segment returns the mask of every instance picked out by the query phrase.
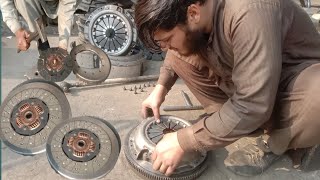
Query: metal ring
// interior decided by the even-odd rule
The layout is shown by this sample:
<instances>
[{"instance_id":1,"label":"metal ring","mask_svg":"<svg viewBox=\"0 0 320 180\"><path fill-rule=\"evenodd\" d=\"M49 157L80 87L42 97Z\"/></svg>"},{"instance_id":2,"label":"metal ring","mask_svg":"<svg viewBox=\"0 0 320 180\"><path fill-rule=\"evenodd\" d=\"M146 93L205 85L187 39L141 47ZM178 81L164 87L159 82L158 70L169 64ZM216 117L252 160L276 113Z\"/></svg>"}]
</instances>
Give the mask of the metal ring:
<instances>
[{"instance_id":1,"label":"metal ring","mask_svg":"<svg viewBox=\"0 0 320 180\"><path fill-rule=\"evenodd\" d=\"M109 59L106 53L97 47L94 46L90 44L82 44L73 48L70 53L71 58L74 62L74 67L73 71L75 75L83 81L89 84L98 84L106 80L108 77L110 73L111 68L111 64ZM98 63L97 68L81 68L76 59L78 54L85 51L89 51L95 54L94 56L96 57ZM94 62L92 58L87 60Z\"/></svg>"}]
</instances>

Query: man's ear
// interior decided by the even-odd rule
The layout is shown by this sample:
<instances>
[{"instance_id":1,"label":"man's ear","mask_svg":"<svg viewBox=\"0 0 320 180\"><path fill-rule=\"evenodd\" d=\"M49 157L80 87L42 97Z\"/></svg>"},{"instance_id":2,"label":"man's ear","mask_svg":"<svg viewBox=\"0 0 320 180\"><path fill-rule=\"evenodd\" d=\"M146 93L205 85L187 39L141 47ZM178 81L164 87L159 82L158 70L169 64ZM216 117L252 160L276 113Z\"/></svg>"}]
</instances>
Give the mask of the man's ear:
<instances>
[{"instance_id":1,"label":"man's ear","mask_svg":"<svg viewBox=\"0 0 320 180\"><path fill-rule=\"evenodd\" d=\"M194 25L199 23L200 21L200 5L198 4L191 4L188 8L187 13L187 17L188 23Z\"/></svg>"}]
</instances>

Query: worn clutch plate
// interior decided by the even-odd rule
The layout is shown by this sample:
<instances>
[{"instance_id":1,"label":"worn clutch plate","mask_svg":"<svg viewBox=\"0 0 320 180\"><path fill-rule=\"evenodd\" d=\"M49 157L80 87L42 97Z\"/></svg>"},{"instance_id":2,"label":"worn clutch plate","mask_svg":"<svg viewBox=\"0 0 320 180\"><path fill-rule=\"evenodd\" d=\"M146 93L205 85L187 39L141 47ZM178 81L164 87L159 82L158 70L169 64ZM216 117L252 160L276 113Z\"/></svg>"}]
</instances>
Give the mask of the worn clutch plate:
<instances>
[{"instance_id":1,"label":"worn clutch plate","mask_svg":"<svg viewBox=\"0 0 320 180\"><path fill-rule=\"evenodd\" d=\"M130 50L132 46L137 40L137 35L136 30L133 25L131 14L129 10L125 10L118 6L114 5L106 5L96 9L96 10L91 13L86 22L84 30L85 36L90 42L92 44L98 47L104 51L109 55L117 56L118 55L126 55Z\"/></svg>"},{"instance_id":2,"label":"worn clutch plate","mask_svg":"<svg viewBox=\"0 0 320 180\"><path fill-rule=\"evenodd\" d=\"M97 47L94 46L90 44L83 44L73 47L70 53L71 58L74 62L74 67L73 71L74 73L79 79L88 84L98 84L104 82L108 77L110 73L111 67L111 63L106 53ZM88 62L87 63L87 64L91 63L93 65L85 67L79 63L84 61Z\"/></svg>"},{"instance_id":3,"label":"worn clutch plate","mask_svg":"<svg viewBox=\"0 0 320 180\"><path fill-rule=\"evenodd\" d=\"M131 167L140 175L144 177L149 179L166 180L183 180L194 179L201 175L201 174L207 167L207 153L190 153L185 156L181 163L176 169L174 173L169 177L166 176L158 171L154 171L152 167L151 156L152 151L165 134L168 133L173 132L191 125L190 123L182 119L176 117L170 116L160 116L161 122L157 124L153 117L144 121L131 131L128 135L126 139L124 148L125 156Z\"/></svg>"},{"instance_id":4,"label":"worn clutch plate","mask_svg":"<svg viewBox=\"0 0 320 180\"><path fill-rule=\"evenodd\" d=\"M58 86L52 82L48 82L40 79L33 79L23 83L14 88L4 100L0 108L1 121L0 126L0 133L1 139L11 150L24 155L32 155L44 152L48 136L52 129L58 124L71 117L71 112L69 103L65 95L59 86Z\"/></svg>"},{"instance_id":5,"label":"worn clutch plate","mask_svg":"<svg viewBox=\"0 0 320 180\"><path fill-rule=\"evenodd\" d=\"M107 122L98 118L94 117L82 116L84 117L79 117L73 118L59 125L50 133L46 147L48 159L53 169L63 176L70 179L95 179L103 177L111 171L116 163L120 152L120 138L113 126Z\"/></svg>"},{"instance_id":6,"label":"worn clutch plate","mask_svg":"<svg viewBox=\"0 0 320 180\"><path fill-rule=\"evenodd\" d=\"M46 80L55 82L59 82L65 80L73 70L73 62L70 57L70 56L67 51L57 47L58 48L50 48L46 50L42 51L40 51L40 56L38 60L38 70L41 76Z\"/></svg>"}]
</instances>

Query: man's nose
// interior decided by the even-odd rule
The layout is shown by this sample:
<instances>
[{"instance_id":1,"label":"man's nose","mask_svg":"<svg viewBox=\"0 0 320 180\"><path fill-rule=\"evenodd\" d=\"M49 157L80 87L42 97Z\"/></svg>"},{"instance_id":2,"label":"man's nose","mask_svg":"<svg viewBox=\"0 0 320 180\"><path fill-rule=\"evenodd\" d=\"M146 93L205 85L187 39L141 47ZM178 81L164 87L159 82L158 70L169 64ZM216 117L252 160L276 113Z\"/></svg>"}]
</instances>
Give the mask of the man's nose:
<instances>
[{"instance_id":1,"label":"man's nose","mask_svg":"<svg viewBox=\"0 0 320 180\"><path fill-rule=\"evenodd\" d=\"M168 51L166 50L170 49L170 45L167 43L162 43L161 42L160 47L162 51Z\"/></svg>"}]
</instances>

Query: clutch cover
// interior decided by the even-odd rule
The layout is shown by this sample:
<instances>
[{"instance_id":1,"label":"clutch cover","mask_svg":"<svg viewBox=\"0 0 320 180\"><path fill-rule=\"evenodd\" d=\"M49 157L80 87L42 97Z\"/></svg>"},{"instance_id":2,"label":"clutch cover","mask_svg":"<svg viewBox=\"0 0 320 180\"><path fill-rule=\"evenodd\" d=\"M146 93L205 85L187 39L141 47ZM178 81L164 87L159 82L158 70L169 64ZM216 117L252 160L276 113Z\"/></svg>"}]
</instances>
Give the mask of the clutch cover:
<instances>
[{"instance_id":1,"label":"clutch cover","mask_svg":"<svg viewBox=\"0 0 320 180\"><path fill-rule=\"evenodd\" d=\"M135 28L134 28L131 15L129 11L126 11L120 7L115 5L106 5L98 8L90 14L85 24L84 32L86 37L92 45L96 46L104 51L109 55L117 56L122 55L126 55L130 50L132 46L137 40L137 33Z\"/></svg>"},{"instance_id":2,"label":"clutch cover","mask_svg":"<svg viewBox=\"0 0 320 180\"><path fill-rule=\"evenodd\" d=\"M73 62L70 57L70 56L67 51L57 47L58 48L50 48L44 51L40 51L40 57L39 57L37 66L40 74L44 79L49 81L58 82L65 80L73 70Z\"/></svg>"},{"instance_id":3,"label":"clutch cover","mask_svg":"<svg viewBox=\"0 0 320 180\"><path fill-rule=\"evenodd\" d=\"M50 133L46 147L47 153L47 157L53 169L63 176L70 179L95 179L103 177L111 171L116 164L120 151L121 144L120 143L120 139L118 134L111 124L105 121L95 117L83 116L73 118L60 124Z\"/></svg>"},{"instance_id":4,"label":"clutch cover","mask_svg":"<svg viewBox=\"0 0 320 180\"><path fill-rule=\"evenodd\" d=\"M187 153L180 164L172 175L168 177L158 171L154 171L152 167L151 156L152 151L165 134L168 133L173 132L191 125L188 121L172 116L161 116L160 118L161 122L157 124L153 117L144 121L131 131L128 135L126 139L124 148L125 156L130 165L137 173L145 178L151 179L164 180L181 180L196 179L207 167L207 153Z\"/></svg>"},{"instance_id":5,"label":"clutch cover","mask_svg":"<svg viewBox=\"0 0 320 180\"><path fill-rule=\"evenodd\" d=\"M106 53L97 47L94 46L90 44L80 44L82 45L74 46L70 53L71 58L74 62L74 67L73 71L76 76L82 81L88 84L98 84L104 82L108 77L110 73L111 67L111 63ZM77 56L78 58L80 54L81 53L86 53L86 59L84 59L80 56L81 59L88 61L88 63L92 63L95 65L92 67L84 67L80 65L77 61Z\"/></svg>"},{"instance_id":6,"label":"clutch cover","mask_svg":"<svg viewBox=\"0 0 320 180\"><path fill-rule=\"evenodd\" d=\"M59 123L71 117L71 112L69 103L65 95L59 86L58 86L52 82L48 82L40 79L33 79L23 83L14 88L4 100L0 108L1 121L0 126L0 132L1 140L12 150L20 154L27 155L34 155L45 151L45 145L50 131Z\"/></svg>"}]
</instances>

